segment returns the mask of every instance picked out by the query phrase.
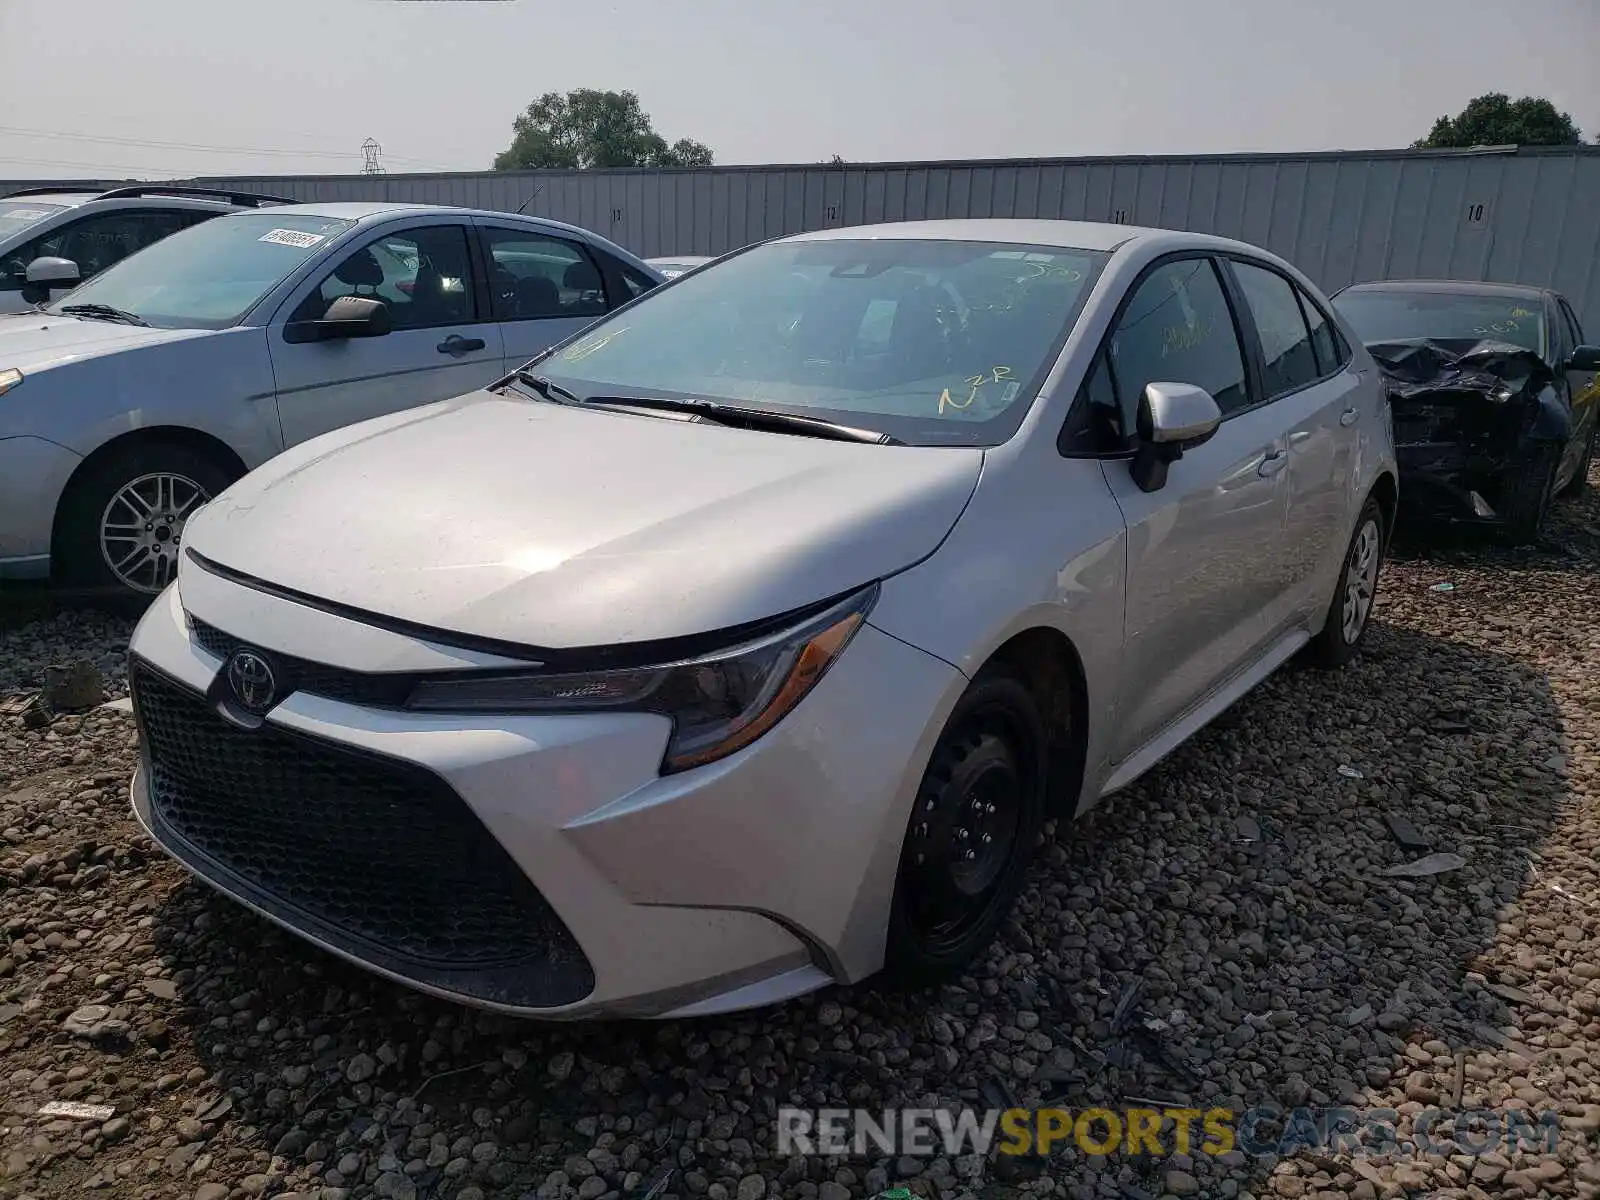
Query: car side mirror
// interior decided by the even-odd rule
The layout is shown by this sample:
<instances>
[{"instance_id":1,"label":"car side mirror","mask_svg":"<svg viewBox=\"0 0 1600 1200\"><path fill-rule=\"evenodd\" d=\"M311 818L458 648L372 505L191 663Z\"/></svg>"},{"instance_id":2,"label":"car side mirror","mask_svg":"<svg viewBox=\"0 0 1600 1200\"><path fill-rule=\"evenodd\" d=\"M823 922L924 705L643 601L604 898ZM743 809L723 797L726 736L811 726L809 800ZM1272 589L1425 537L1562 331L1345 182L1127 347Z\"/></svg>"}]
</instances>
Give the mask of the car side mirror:
<instances>
[{"instance_id":1,"label":"car side mirror","mask_svg":"<svg viewBox=\"0 0 1600 1200\"><path fill-rule=\"evenodd\" d=\"M48 301L53 290L64 290L76 287L81 281L81 273L78 264L70 259L52 256L41 256L28 263L25 272L25 281L21 291L24 300L34 305Z\"/></svg>"},{"instance_id":2,"label":"car side mirror","mask_svg":"<svg viewBox=\"0 0 1600 1200\"><path fill-rule=\"evenodd\" d=\"M1576 347L1568 361L1567 369L1571 370L1592 371L1600 371L1600 346L1592 345L1581 345Z\"/></svg>"},{"instance_id":3,"label":"car side mirror","mask_svg":"<svg viewBox=\"0 0 1600 1200\"><path fill-rule=\"evenodd\" d=\"M291 322L285 325L284 341L296 343L386 336L392 331L392 315L386 303L373 297L349 295L335 299L328 307L323 317L315 320Z\"/></svg>"},{"instance_id":4,"label":"car side mirror","mask_svg":"<svg viewBox=\"0 0 1600 1200\"><path fill-rule=\"evenodd\" d=\"M1203 444L1215 434L1222 420L1222 413L1214 398L1204 389L1185 383L1153 382L1146 386L1140 398L1136 421L1139 445L1129 469L1135 482L1146 493L1158 491L1165 485L1169 466L1180 459L1185 451Z\"/></svg>"}]
</instances>

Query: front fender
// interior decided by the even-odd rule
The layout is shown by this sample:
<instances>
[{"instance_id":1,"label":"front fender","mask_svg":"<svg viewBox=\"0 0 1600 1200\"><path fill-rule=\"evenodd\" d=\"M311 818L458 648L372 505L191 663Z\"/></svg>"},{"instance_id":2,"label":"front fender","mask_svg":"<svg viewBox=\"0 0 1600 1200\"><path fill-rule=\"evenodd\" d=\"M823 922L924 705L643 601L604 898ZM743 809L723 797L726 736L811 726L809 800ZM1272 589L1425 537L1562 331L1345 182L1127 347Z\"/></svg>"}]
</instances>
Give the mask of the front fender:
<instances>
[{"instance_id":1,"label":"front fender","mask_svg":"<svg viewBox=\"0 0 1600 1200\"><path fill-rule=\"evenodd\" d=\"M1546 386L1539 392L1532 417L1523 438L1524 443L1556 443L1564 446L1572 434L1573 422L1571 409L1565 397L1552 386Z\"/></svg>"}]
</instances>

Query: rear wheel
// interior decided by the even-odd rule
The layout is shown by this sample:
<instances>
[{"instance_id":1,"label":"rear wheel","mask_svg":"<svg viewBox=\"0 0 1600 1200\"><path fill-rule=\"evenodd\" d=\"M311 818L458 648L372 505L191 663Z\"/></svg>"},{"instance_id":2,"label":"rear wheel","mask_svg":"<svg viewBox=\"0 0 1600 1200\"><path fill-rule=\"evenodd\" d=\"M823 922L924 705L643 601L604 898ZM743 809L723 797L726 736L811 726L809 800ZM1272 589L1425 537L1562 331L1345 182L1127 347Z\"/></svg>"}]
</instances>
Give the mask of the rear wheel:
<instances>
[{"instance_id":1,"label":"rear wheel","mask_svg":"<svg viewBox=\"0 0 1600 1200\"><path fill-rule=\"evenodd\" d=\"M195 448L170 441L133 442L88 467L64 496L57 526L56 553L59 564L58 581L68 586L103 591L122 599L150 599L175 579L187 517L231 483L235 473Z\"/></svg>"},{"instance_id":2,"label":"rear wheel","mask_svg":"<svg viewBox=\"0 0 1600 1200\"><path fill-rule=\"evenodd\" d=\"M1554 495L1554 487L1560 460L1560 447L1542 442L1529 461L1507 479L1501 491L1498 508L1503 521L1502 532L1506 541L1513 545L1535 544L1543 534Z\"/></svg>"},{"instance_id":3,"label":"rear wheel","mask_svg":"<svg viewBox=\"0 0 1600 1200\"><path fill-rule=\"evenodd\" d=\"M889 924L885 963L896 978L914 985L939 981L969 966L988 946L1016 901L1044 819L1046 779L1043 726L1028 688L1006 673L981 674L957 703L934 750L917 795L903 846Z\"/></svg>"},{"instance_id":4,"label":"rear wheel","mask_svg":"<svg viewBox=\"0 0 1600 1200\"><path fill-rule=\"evenodd\" d=\"M1341 667L1357 655L1365 639L1376 594L1384 547L1384 518L1377 499L1369 498L1361 510L1323 627L1309 647L1310 657L1315 664L1327 668Z\"/></svg>"}]
</instances>

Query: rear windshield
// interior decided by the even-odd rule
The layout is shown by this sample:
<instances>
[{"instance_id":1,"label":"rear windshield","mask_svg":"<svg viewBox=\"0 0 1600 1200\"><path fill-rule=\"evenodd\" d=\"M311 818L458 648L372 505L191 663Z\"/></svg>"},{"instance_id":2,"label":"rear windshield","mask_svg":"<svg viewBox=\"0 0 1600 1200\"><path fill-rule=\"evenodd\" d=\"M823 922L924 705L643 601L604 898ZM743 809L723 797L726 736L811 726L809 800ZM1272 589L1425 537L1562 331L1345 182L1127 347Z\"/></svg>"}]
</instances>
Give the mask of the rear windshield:
<instances>
[{"instance_id":1,"label":"rear windshield","mask_svg":"<svg viewBox=\"0 0 1600 1200\"><path fill-rule=\"evenodd\" d=\"M63 212L66 206L23 200L16 201L0 200L0 241L56 213Z\"/></svg>"},{"instance_id":2,"label":"rear windshield","mask_svg":"<svg viewBox=\"0 0 1600 1200\"><path fill-rule=\"evenodd\" d=\"M1015 432L1084 304L1107 255L1084 249L962 241L883 238L770 243L702 267L591 327L583 337L538 363L538 370L583 398L596 395L696 397L842 421L918 444L996 445Z\"/></svg>"},{"instance_id":3,"label":"rear windshield","mask_svg":"<svg viewBox=\"0 0 1600 1200\"><path fill-rule=\"evenodd\" d=\"M102 304L133 313L156 327L211 329L232 326L307 258L318 255L355 222L276 209L269 213L239 214L214 218L163 239L117 263L51 305L46 311L58 311L66 305Z\"/></svg>"},{"instance_id":4,"label":"rear windshield","mask_svg":"<svg viewBox=\"0 0 1600 1200\"><path fill-rule=\"evenodd\" d=\"M1441 292L1381 291L1346 291L1333 302L1364 343L1423 339L1438 340L1500 340L1543 355L1546 351L1545 324L1540 304L1527 298Z\"/></svg>"}]
</instances>

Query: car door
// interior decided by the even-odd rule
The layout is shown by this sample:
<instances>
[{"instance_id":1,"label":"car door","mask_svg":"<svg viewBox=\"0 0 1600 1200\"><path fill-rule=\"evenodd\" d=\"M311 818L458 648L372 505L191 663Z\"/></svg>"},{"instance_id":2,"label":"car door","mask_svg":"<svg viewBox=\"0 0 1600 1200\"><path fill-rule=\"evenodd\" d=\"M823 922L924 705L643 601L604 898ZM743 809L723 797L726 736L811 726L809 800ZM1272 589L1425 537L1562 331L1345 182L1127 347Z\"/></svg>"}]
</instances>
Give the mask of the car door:
<instances>
[{"instance_id":1,"label":"car door","mask_svg":"<svg viewBox=\"0 0 1600 1200\"><path fill-rule=\"evenodd\" d=\"M388 229L341 253L332 269L313 276L282 308L268 335L277 386L276 401L286 447L348 424L474 391L501 377L503 356L500 327L490 319L483 274L475 263L466 223L435 220ZM351 295L376 298L389 307L393 331L381 337L290 343L283 334L286 322L319 319L335 299Z\"/></svg>"},{"instance_id":2,"label":"car door","mask_svg":"<svg viewBox=\"0 0 1600 1200\"><path fill-rule=\"evenodd\" d=\"M1363 401L1362 391L1378 386L1344 369L1350 359L1325 311L1287 276L1264 262L1231 255L1227 261L1241 302L1247 344L1258 354L1264 395L1286 430L1289 459L1285 472L1288 490L1286 535L1283 545L1288 589L1268 619L1272 633L1302 622L1328 605L1334 574L1343 559L1355 512L1360 421L1376 419L1382 412L1373 396Z\"/></svg>"},{"instance_id":3,"label":"car door","mask_svg":"<svg viewBox=\"0 0 1600 1200\"><path fill-rule=\"evenodd\" d=\"M1112 389L1128 429L1145 385L1154 382L1188 383L1205 389L1215 398L1225 417L1214 436L1172 463L1164 486L1147 494L1135 483L1125 462L1107 462L1104 470L1127 525L1127 580L1122 681L1114 757L1121 762L1189 712L1210 693L1265 652L1269 612L1282 603L1286 580L1283 546L1287 508L1287 445L1281 415L1273 405L1259 403L1259 388L1249 368L1237 320L1216 263L1208 256L1184 256L1162 261L1146 271L1123 304L1091 377L1090 388Z\"/></svg>"},{"instance_id":4,"label":"car door","mask_svg":"<svg viewBox=\"0 0 1600 1200\"><path fill-rule=\"evenodd\" d=\"M1559 477L1564 486L1581 467L1586 450L1600 425L1600 381L1593 370L1566 369L1562 373L1573 415L1573 436L1569 444ZM1565 298L1556 297L1559 324L1565 333L1567 344L1557 362L1564 367L1577 348L1586 344L1582 328Z\"/></svg>"},{"instance_id":5,"label":"car door","mask_svg":"<svg viewBox=\"0 0 1600 1200\"><path fill-rule=\"evenodd\" d=\"M606 279L596 251L578 241L519 226L480 219L478 226L489 276L489 293L495 320L500 324L504 346L503 371L514 370L548 347L579 331L622 301L609 295Z\"/></svg>"}]
</instances>

